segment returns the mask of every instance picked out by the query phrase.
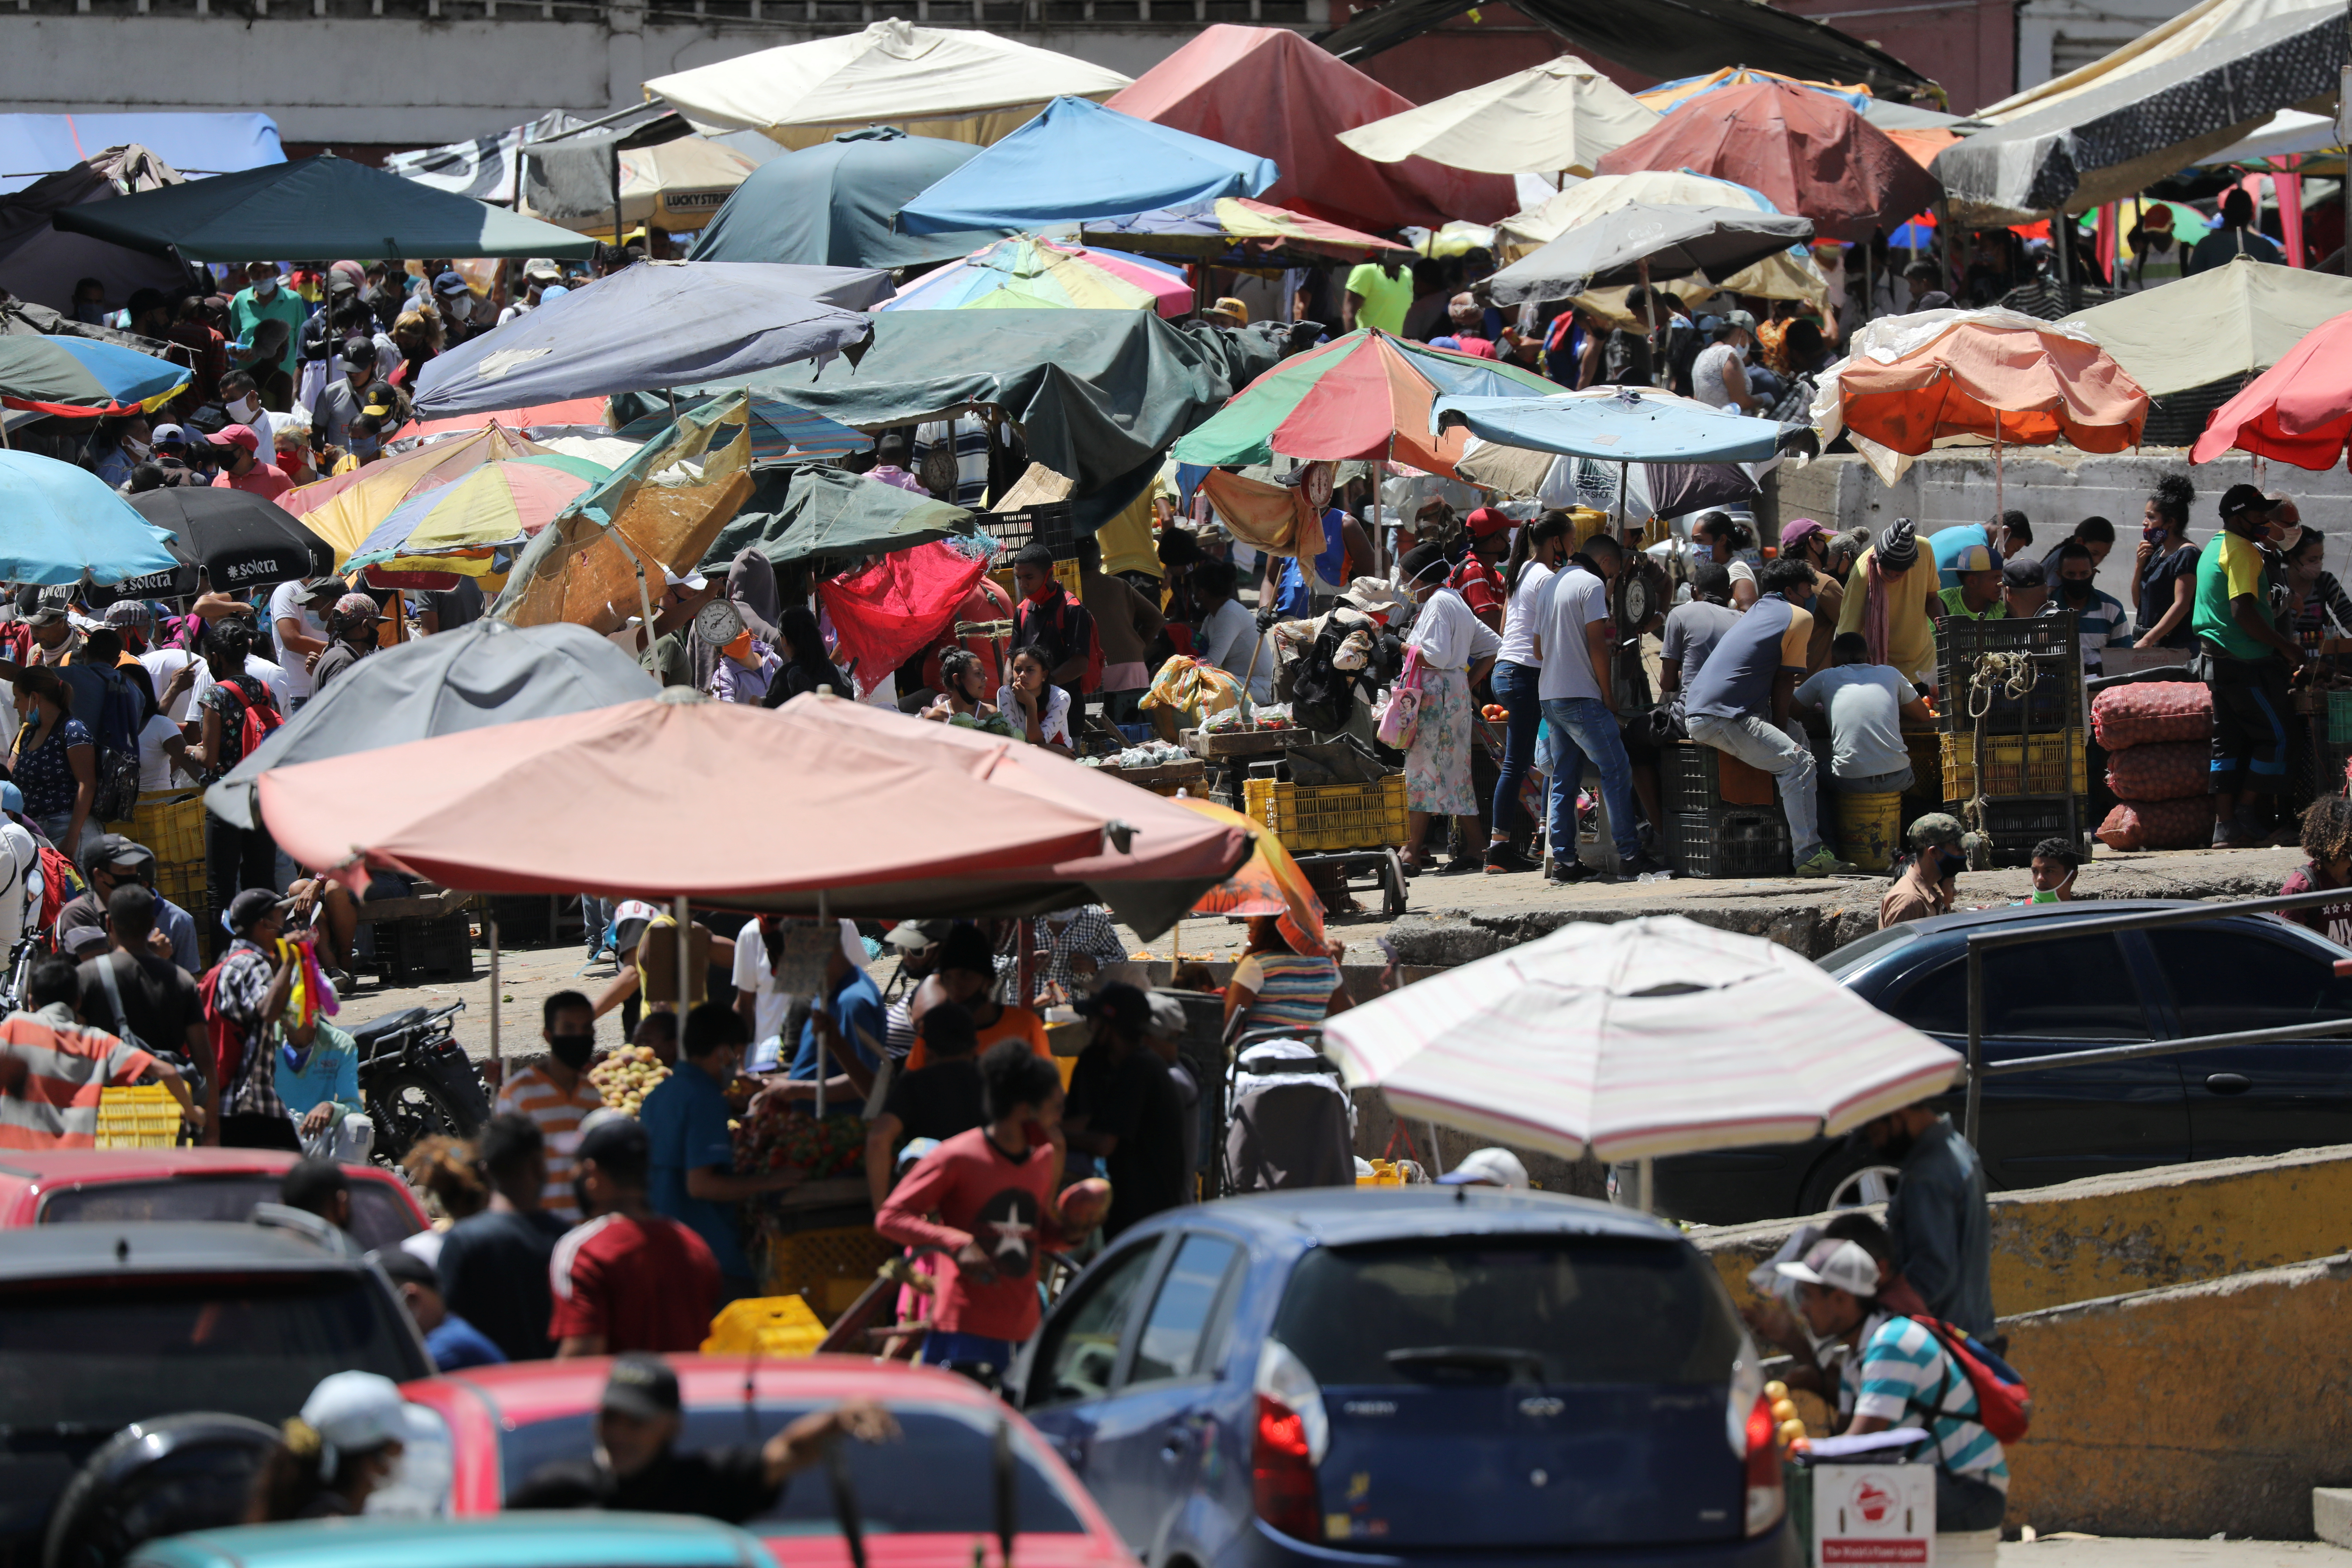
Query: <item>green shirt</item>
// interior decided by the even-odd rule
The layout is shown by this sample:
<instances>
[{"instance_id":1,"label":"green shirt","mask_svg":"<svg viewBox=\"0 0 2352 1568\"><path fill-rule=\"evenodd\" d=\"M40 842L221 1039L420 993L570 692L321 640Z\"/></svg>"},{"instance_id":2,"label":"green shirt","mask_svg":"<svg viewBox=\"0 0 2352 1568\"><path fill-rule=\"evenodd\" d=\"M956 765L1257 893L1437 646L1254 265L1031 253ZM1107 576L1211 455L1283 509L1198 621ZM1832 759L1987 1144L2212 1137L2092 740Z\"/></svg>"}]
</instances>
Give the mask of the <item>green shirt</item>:
<instances>
[{"instance_id":1,"label":"green shirt","mask_svg":"<svg viewBox=\"0 0 2352 1568\"><path fill-rule=\"evenodd\" d=\"M2253 661L2270 657L2273 650L2239 626L2230 608L2232 599L2251 595L2267 615L2272 580L2266 558L2258 543L2225 528L2200 555L2190 626L2196 636L2212 642L2231 658Z\"/></svg>"},{"instance_id":2,"label":"green shirt","mask_svg":"<svg viewBox=\"0 0 2352 1568\"><path fill-rule=\"evenodd\" d=\"M290 375L299 364L299 336L309 310L300 297L281 282L268 301L260 300L250 287L234 295L229 302L234 342L250 348L254 331L262 321L275 319L286 321L289 331L278 363Z\"/></svg>"},{"instance_id":3,"label":"green shirt","mask_svg":"<svg viewBox=\"0 0 2352 1568\"><path fill-rule=\"evenodd\" d=\"M1397 277L1391 279L1377 262L1358 264L1348 275L1346 291L1360 296L1362 302L1356 314L1357 327L1374 327L1396 336L1402 334L1406 314L1414 300L1413 275L1410 268L1400 268Z\"/></svg>"},{"instance_id":4,"label":"green shirt","mask_svg":"<svg viewBox=\"0 0 2352 1568\"><path fill-rule=\"evenodd\" d=\"M1940 590L1938 596L1946 606L1948 615L1953 618L1973 621L1995 620L2007 618L2005 597L1997 598L1981 613L1971 612L1966 605L1963 588L1955 586Z\"/></svg>"}]
</instances>

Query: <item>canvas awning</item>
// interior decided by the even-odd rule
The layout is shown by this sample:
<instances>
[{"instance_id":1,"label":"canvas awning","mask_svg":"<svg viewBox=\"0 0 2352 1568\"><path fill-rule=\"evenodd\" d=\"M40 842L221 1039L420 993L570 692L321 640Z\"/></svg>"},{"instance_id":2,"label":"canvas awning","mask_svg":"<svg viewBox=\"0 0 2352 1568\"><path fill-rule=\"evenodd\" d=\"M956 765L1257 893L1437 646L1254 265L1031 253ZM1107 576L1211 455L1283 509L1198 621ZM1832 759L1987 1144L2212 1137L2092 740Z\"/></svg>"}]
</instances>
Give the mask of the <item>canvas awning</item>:
<instances>
[{"instance_id":1,"label":"canvas awning","mask_svg":"<svg viewBox=\"0 0 2352 1568\"><path fill-rule=\"evenodd\" d=\"M751 498L705 552L701 570L722 573L744 548L757 548L775 567L814 556L850 558L884 553L979 530L970 510L844 469L797 465L760 473Z\"/></svg>"},{"instance_id":2,"label":"canvas awning","mask_svg":"<svg viewBox=\"0 0 2352 1568\"><path fill-rule=\"evenodd\" d=\"M1340 143L1379 163L1394 163L1417 155L1448 166L1499 174L1570 173L1589 176L1601 155L1636 138L1657 121L1658 111L1645 106L1596 68L1570 54L1379 121L1339 132Z\"/></svg>"},{"instance_id":3,"label":"canvas awning","mask_svg":"<svg viewBox=\"0 0 2352 1568\"><path fill-rule=\"evenodd\" d=\"M625 229L647 224L672 230L698 231L708 225L733 194L760 165L744 154L707 138L687 136L655 145L619 151L622 225ZM536 203L549 193L535 189L526 213L583 232L610 234L614 225L609 182L594 201L541 208Z\"/></svg>"},{"instance_id":4,"label":"canvas awning","mask_svg":"<svg viewBox=\"0 0 2352 1568\"><path fill-rule=\"evenodd\" d=\"M1596 287L1634 282L1644 266L1656 279L1701 272L1717 282L1812 237L1813 226L1807 218L1759 212L1748 207L1690 207L1634 204L1614 209L1579 226L1492 276L1485 284L1494 303L1503 306L1574 298Z\"/></svg>"},{"instance_id":5,"label":"canvas awning","mask_svg":"<svg viewBox=\"0 0 2352 1568\"><path fill-rule=\"evenodd\" d=\"M2352 310L2352 279L2244 259L2118 299L2066 318L2063 323L2084 331L2153 397L2264 370L2275 363L2317 326Z\"/></svg>"}]
</instances>

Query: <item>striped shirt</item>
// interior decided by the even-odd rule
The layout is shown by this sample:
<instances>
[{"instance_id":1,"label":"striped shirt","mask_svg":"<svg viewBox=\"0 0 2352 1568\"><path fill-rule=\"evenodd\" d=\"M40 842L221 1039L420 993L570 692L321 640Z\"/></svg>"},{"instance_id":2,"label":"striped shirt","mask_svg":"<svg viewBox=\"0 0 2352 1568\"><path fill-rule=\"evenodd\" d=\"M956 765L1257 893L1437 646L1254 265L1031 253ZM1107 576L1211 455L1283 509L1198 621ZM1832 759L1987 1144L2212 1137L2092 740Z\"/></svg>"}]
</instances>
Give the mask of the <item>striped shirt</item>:
<instances>
[{"instance_id":1,"label":"striped shirt","mask_svg":"<svg viewBox=\"0 0 2352 1568\"><path fill-rule=\"evenodd\" d=\"M1979 1410L1978 1396L1966 1373L1927 1328L1912 1318L1888 1316L1866 1331L1860 1369L1860 1386L1853 1405L1855 1415L1880 1418L1895 1426L1916 1423L1916 1416L1927 1415L1935 1444L1937 1464L1957 1475L1974 1476L2006 1492L2011 1479L2002 1447L1975 1417Z\"/></svg>"},{"instance_id":2,"label":"striped shirt","mask_svg":"<svg viewBox=\"0 0 2352 1568\"><path fill-rule=\"evenodd\" d=\"M23 1082L0 1094L0 1149L93 1148L102 1089L138 1083L155 1065L153 1058L109 1034L75 1024L70 1008L54 1002L37 1013L15 1012L0 1021L0 1055L24 1065L28 1072Z\"/></svg>"},{"instance_id":3,"label":"striped shirt","mask_svg":"<svg viewBox=\"0 0 2352 1568\"><path fill-rule=\"evenodd\" d=\"M573 1193L574 1158L584 1117L603 1105L602 1094L582 1073L570 1095L558 1087L541 1066L524 1067L509 1077L498 1094L495 1111L525 1115L538 1126L544 1140L548 1180L542 1207L568 1224L577 1225L581 1218Z\"/></svg>"},{"instance_id":4,"label":"striped shirt","mask_svg":"<svg viewBox=\"0 0 2352 1568\"><path fill-rule=\"evenodd\" d=\"M1244 1019L1244 1030L1312 1028L1323 1024L1330 997L1340 981L1337 965L1328 957L1270 950L1246 955L1234 971L1233 983L1256 993Z\"/></svg>"}]
</instances>

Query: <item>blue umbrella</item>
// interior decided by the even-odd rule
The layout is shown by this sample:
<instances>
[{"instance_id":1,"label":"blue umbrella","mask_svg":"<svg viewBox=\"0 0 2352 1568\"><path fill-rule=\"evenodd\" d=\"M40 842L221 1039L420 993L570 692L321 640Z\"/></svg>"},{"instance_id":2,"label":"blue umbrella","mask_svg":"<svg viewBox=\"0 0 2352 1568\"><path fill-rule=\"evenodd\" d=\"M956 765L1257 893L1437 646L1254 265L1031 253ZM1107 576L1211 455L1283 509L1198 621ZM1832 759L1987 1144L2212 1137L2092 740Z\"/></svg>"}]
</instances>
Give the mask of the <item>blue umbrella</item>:
<instances>
[{"instance_id":1,"label":"blue umbrella","mask_svg":"<svg viewBox=\"0 0 2352 1568\"><path fill-rule=\"evenodd\" d=\"M1777 456L1788 430L1776 421L1710 409L1684 399L1614 387L1598 394L1539 397L1440 396L1431 404L1432 435L1453 426L1464 426L1481 439L1503 446L1621 462L1670 463L1766 461Z\"/></svg>"},{"instance_id":2,"label":"blue umbrella","mask_svg":"<svg viewBox=\"0 0 2352 1568\"><path fill-rule=\"evenodd\" d=\"M73 465L31 453L0 449L0 514L9 521L0 531L0 581L54 586L88 581L104 586L132 577L175 571L179 563L166 543L171 535L149 524L123 498L91 473Z\"/></svg>"}]
</instances>

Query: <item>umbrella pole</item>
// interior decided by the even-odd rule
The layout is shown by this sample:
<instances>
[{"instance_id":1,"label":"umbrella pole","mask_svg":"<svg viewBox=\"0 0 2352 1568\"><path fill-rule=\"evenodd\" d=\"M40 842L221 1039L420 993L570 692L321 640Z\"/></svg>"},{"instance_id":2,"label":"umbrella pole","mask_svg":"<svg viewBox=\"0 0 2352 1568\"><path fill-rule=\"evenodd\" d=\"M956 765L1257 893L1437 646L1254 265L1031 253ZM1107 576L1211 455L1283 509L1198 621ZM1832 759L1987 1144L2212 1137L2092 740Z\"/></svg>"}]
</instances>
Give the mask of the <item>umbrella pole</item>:
<instances>
[{"instance_id":1,"label":"umbrella pole","mask_svg":"<svg viewBox=\"0 0 2352 1568\"><path fill-rule=\"evenodd\" d=\"M691 977L689 973L690 944L689 906L687 896L680 894L674 899L674 917L677 926L677 1017L681 1043L687 1016L691 1009Z\"/></svg>"},{"instance_id":2,"label":"umbrella pole","mask_svg":"<svg viewBox=\"0 0 2352 1568\"><path fill-rule=\"evenodd\" d=\"M815 1047L814 1073L815 1077L813 1113L815 1120L822 1121L826 1114L825 1100L825 1085L828 1063L824 1034L813 1028L811 1033ZM821 930L831 926L827 897L824 889L819 889L817 899L817 921ZM838 940L838 929L834 927L835 936Z\"/></svg>"},{"instance_id":3,"label":"umbrella pole","mask_svg":"<svg viewBox=\"0 0 2352 1568\"><path fill-rule=\"evenodd\" d=\"M622 202L622 169L617 138L610 149L610 173L614 203L614 248L619 249L625 246L625 232Z\"/></svg>"},{"instance_id":4,"label":"umbrella pole","mask_svg":"<svg viewBox=\"0 0 2352 1568\"><path fill-rule=\"evenodd\" d=\"M1936 241L1936 247L1938 257L1943 290L1949 295L1954 290L1954 277L1950 249L1950 220L1948 200L1939 198L1937 204L1938 221Z\"/></svg>"},{"instance_id":5,"label":"umbrella pole","mask_svg":"<svg viewBox=\"0 0 2352 1568\"><path fill-rule=\"evenodd\" d=\"M1438 1137L1437 1127L1433 1121L1424 1121L1424 1128L1430 1142L1432 1158L1431 1173L1433 1179L1445 1173Z\"/></svg>"},{"instance_id":6,"label":"umbrella pole","mask_svg":"<svg viewBox=\"0 0 2352 1568\"><path fill-rule=\"evenodd\" d=\"M1994 446L1996 468L1996 522L2005 514L2005 496L2003 465L2003 445L2001 436L2000 411L1996 408L1993 412L1994 426Z\"/></svg>"},{"instance_id":7,"label":"umbrella pole","mask_svg":"<svg viewBox=\"0 0 2352 1568\"><path fill-rule=\"evenodd\" d=\"M498 921L493 911L485 921L488 952L489 977L489 1034L494 1082L503 1083L500 1024L501 1000L500 951Z\"/></svg>"},{"instance_id":8,"label":"umbrella pole","mask_svg":"<svg viewBox=\"0 0 2352 1568\"><path fill-rule=\"evenodd\" d=\"M1654 1190L1654 1157L1644 1155L1636 1162L1641 1213L1655 1214Z\"/></svg>"}]
</instances>

